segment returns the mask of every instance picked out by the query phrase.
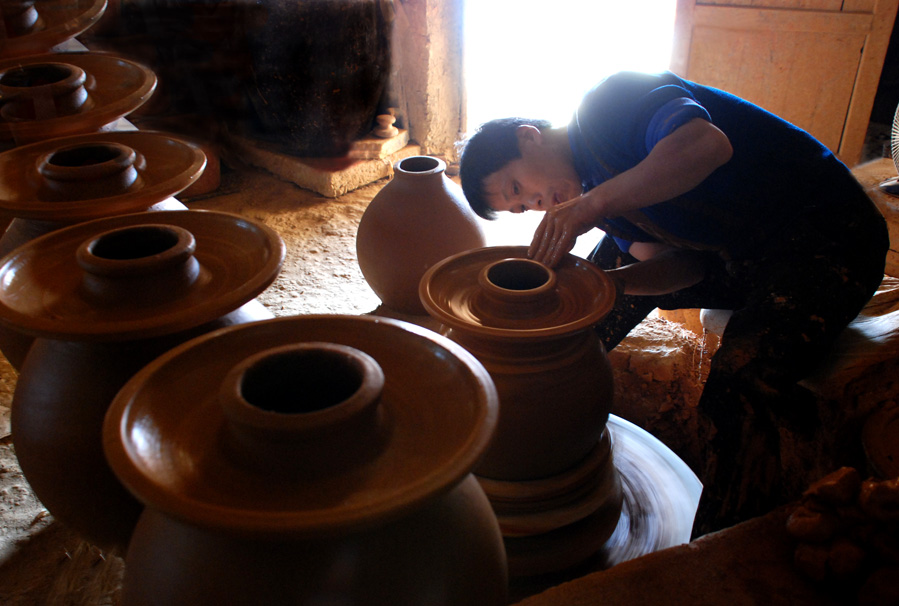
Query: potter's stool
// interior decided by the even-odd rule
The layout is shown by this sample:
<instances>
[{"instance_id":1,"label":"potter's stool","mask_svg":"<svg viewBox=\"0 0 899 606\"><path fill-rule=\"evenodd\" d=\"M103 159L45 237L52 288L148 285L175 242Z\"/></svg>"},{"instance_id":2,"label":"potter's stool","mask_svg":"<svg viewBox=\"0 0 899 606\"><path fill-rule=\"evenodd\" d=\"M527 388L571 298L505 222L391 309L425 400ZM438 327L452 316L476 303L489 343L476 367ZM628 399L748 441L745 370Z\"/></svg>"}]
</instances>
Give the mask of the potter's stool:
<instances>
[{"instance_id":1,"label":"potter's stool","mask_svg":"<svg viewBox=\"0 0 899 606\"><path fill-rule=\"evenodd\" d=\"M827 405L820 407L824 429L821 439L829 442L834 453L846 454L861 438L869 467L874 475L893 476L899 461L899 414L895 413L899 390L899 278L885 276L878 290L856 319L851 322L838 338L828 358L815 372L799 383L814 393L820 402ZM699 318L704 331L720 337L732 312L728 310L702 309ZM805 469L806 475L827 474L828 457L819 459L820 469ZM791 445L805 454L809 454L809 445ZM861 437L862 425L870 418ZM813 454L823 454L819 448Z\"/></svg>"}]
</instances>

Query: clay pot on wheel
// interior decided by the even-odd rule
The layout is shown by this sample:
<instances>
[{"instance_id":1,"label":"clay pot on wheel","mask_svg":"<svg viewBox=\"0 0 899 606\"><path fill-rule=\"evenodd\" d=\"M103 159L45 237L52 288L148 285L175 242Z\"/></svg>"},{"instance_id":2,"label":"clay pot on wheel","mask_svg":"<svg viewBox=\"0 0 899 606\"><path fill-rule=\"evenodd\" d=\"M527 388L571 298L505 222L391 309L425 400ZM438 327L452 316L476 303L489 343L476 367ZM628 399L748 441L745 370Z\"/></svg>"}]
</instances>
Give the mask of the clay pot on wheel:
<instances>
[{"instance_id":1,"label":"clay pot on wheel","mask_svg":"<svg viewBox=\"0 0 899 606\"><path fill-rule=\"evenodd\" d=\"M394 176L374 197L363 215L357 232L356 249L360 268L368 284L388 309L405 314L421 316L427 313L419 298L418 287L423 275L431 266L449 256L485 245L484 235L459 186L445 175L446 164L441 159L424 156L414 156L398 161L394 166Z\"/></svg>"},{"instance_id":2,"label":"clay pot on wheel","mask_svg":"<svg viewBox=\"0 0 899 606\"><path fill-rule=\"evenodd\" d=\"M430 315L445 327L447 335L470 351L490 373L500 397L501 413L496 435L476 471L496 511L507 542L511 575L550 572L540 566L566 567L601 546L614 530L621 509L621 488L613 463L607 421L612 406L613 388L611 368L593 327L611 308L616 292L610 279L594 265L568 254L554 270L527 258L526 247L489 247L457 254L433 266L420 281L421 300ZM589 544L559 550L554 537L565 535L565 528L592 519ZM542 558L539 543L544 537L554 557Z\"/></svg>"},{"instance_id":3,"label":"clay pot on wheel","mask_svg":"<svg viewBox=\"0 0 899 606\"><path fill-rule=\"evenodd\" d=\"M280 604L461 605L506 605L507 575L501 535L487 500L471 472L487 445L496 423L497 395L483 367L459 346L429 331L399 321L365 316L303 316L277 319L217 331L183 344L148 365L121 390L107 414L103 438L108 459L119 478L146 505L127 553L123 605L165 604L175 606Z\"/></svg>"},{"instance_id":4,"label":"clay pot on wheel","mask_svg":"<svg viewBox=\"0 0 899 606\"><path fill-rule=\"evenodd\" d=\"M190 186L203 173L206 161L204 153L194 145L163 133L148 131L125 131L72 136L34 143L0 153L0 212L12 219L0 242L0 255L5 255L34 238L69 225L94 219L143 211L168 210L187 210L186 206L172 196ZM15 368L19 369L34 337L3 325L0 329L0 350Z\"/></svg>"},{"instance_id":5,"label":"clay pot on wheel","mask_svg":"<svg viewBox=\"0 0 899 606\"><path fill-rule=\"evenodd\" d=\"M283 261L284 245L271 229L233 214L199 211L173 211L161 213L139 213L78 224L35 239L4 258L0 271L0 322L37 337L23 362L13 398L11 416L12 434L22 471L38 498L54 516L97 545L124 550L142 507L119 483L105 462L101 441L103 416L119 388L148 362L185 340L224 326L269 318L271 314L253 299L275 279Z\"/></svg>"}]
</instances>

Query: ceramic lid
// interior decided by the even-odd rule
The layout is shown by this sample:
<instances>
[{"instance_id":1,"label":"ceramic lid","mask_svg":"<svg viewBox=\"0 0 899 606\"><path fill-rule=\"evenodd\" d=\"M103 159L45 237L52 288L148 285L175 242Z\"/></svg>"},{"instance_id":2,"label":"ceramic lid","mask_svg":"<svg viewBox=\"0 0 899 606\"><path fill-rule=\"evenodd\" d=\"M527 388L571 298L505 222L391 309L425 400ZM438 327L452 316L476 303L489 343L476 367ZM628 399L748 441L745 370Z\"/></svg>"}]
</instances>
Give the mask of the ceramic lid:
<instances>
[{"instance_id":1,"label":"ceramic lid","mask_svg":"<svg viewBox=\"0 0 899 606\"><path fill-rule=\"evenodd\" d=\"M195 145L162 132L136 130L96 133L51 139L11 149L0 154L0 211L12 216L29 219L68 222L84 221L113 215L139 212L184 190L202 174L206 163L205 153ZM98 198L68 200L49 195L41 180L38 167L42 159L61 151L99 147L108 144L118 144L134 150L139 158L134 164L138 178L133 185L121 193Z\"/></svg>"},{"instance_id":2,"label":"ceramic lid","mask_svg":"<svg viewBox=\"0 0 899 606\"><path fill-rule=\"evenodd\" d=\"M284 245L278 233L263 224L234 214L214 211L186 210L180 211L146 212L101 219L78 224L55 231L24 244L0 260L0 321L24 333L63 340L121 341L169 334L204 324L237 309L267 288L278 275L285 253ZM87 242L109 232L146 225L179 227L193 234L197 246L192 256L199 262L199 279L181 294L143 305L95 305L84 289L85 272L78 260L78 249Z\"/></svg>"},{"instance_id":3,"label":"ceramic lid","mask_svg":"<svg viewBox=\"0 0 899 606\"><path fill-rule=\"evenodd\" d=\"M424 328L396 320L369 316L310 315L279 318L221 329L183 344L152 362L125 385L111 405L104 426L104 449L114 471L127 488L148 506L192 524L260 536L312 536L358 529L395 520L455 486L473 469L487 445L497 422L498 398L489 374L467 351L451 341ZM312 480L289 481L277 474L265 474L236 456L228 456L223 436L226 421L218 390L230 371L250 356L292 344L318 342L351 347L373 358L383 371L384 381L379 404L389 430L380 451L336 472L325 468Z\"/></svg>"},{"instance_id":4,"label":"ceramic lid","mask_svg":"<svg viewBox=\"0 0 899 606\"><path fill-rule=\"evenodd\" d=\"M527 246L498 246L483 248L456 254L431 267L422 278L419 291L422 302L428 313L444 325L460 332L502 339L540 339L568 334L588 328L599 321L611 310L615 297L615 288L610 278L600 269L590 262L569 254L553 270L527 258ZM506 287L491 283L485 286L484 274L494 268L500 273L514 273L520 270L529 275L522 286Z\"/></svg>"},{"instance_id":5,"label":"ceramic lid","mask_svg":"<svg viewBox=\"0 0 899 606\"><path fill-rule=\"evenodd\" d=\"M54 46L73 38L91 27L102 17L107 5L107 0L40 0L34 4L38 17L38 25L29 32L21 35L0 39L0 54L10 56L49 51Z\"/></svg>"},{"instance_id":6,"label":"ceramic lid","mask_svg":"<svg viewBox=\"0 0 899 606\"><path fill-rule=\"evenodd\" d=\"M22 140L33 141L99 130L138 108L149 99L156 87L157 79L154 73L146 67L112 54L100 52L68 52L28 56L0 61L0 72L31 65L52 64L66 64L82 69L88 77L85 87L92 102L91 107L80 113L41 120L14 122L0 118L0 139L11 140L16 136Z\"/></svg>"}]
</instances>

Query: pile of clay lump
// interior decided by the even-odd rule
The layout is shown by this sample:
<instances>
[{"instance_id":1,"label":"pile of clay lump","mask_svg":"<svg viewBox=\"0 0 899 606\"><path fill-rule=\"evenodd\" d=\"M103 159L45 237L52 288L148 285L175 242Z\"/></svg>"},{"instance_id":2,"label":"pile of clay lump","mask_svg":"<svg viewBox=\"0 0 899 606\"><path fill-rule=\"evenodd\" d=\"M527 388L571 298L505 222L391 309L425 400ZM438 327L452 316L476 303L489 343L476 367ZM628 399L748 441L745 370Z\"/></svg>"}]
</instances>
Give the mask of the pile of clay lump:
<instances>
[{"instance_id":1,"label":"pile of clay lump","mask_svg":"<svg viewBox=\"0 0 899 606\"><path fill-rule=\"evenodd\" d=\"M798 507L790 515L787 522L787 532L798 541L794 558L797 568L815 582L825 584L829 590L845 594L847 604L855 603L861 606L881 606L899 604L899 515L899 478L887 480L868 479L863 481L858 471L850 467L844 467L811 484L803 495Z\"/></svg>"}]
</instances>

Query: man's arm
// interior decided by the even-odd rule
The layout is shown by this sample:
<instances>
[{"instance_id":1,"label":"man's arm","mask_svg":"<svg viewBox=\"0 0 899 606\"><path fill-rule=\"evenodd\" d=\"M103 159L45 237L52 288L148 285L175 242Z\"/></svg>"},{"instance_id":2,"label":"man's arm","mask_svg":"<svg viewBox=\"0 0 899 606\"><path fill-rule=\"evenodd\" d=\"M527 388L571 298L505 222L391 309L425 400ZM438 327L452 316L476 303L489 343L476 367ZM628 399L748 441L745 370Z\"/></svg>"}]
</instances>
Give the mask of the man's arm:
<instances>
[{"instance_id":1,"label":"man's arm","mask_svg":"<svg viewBox=\"0 0 899 606\"><path fill-rule=\"evenodd\" d=\"M548 210L536 231L528 252L530 257L552 267L573 248L577 237L595 227L601 218L618 216L627 212L640 209L675 197L693 189L719 167L729 161L732 155L732 148L726 135L707 120L697 118L685 124L659 141L646 158L636 166L618 175L580 196Z\"/></svg>"},{"instance_id":2,"label":"man's arm","mask_svg":"<svg viewBox=\"0 0 899 606\"><path fill-rule=\"evenodd\" d=\"M629 295L659 295L671 293L691 286L699 282L705 277L710 253L672 248L639 262L605 272L617 283L616 287L621 293Z\"/></svg>"}]
</instances>

